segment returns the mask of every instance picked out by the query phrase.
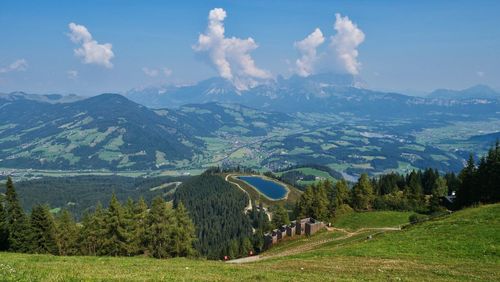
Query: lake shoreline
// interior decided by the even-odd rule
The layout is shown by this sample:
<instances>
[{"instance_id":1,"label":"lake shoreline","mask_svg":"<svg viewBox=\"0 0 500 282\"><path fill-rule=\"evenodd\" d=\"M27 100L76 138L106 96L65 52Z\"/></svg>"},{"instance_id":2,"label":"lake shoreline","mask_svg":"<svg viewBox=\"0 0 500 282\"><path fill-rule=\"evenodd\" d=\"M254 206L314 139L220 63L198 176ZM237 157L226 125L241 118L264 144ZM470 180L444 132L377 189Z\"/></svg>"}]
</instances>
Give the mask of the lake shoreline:
<instances>
[{"instance_id":1,"label":"lake shoreline","mask_svg":"<svg viewBox=\"0 0 500 282\"><path fill-rule=\"evenodd\" d=\"M287 199L290 192L290 189L285 185L287 184L281 183L279 182L274 179L264 176L260 175L238 175L233 177L243 182L250 187L255 190L258 194L263 196L264 197L268 200L273 201L280 201L285 200ZM250 177L259 178L264 181L267 181L272 182L277 185L281 187L285 190L285 194L282 197L278 198L273 198L267 195L262 191L254 185L253 185L247 181L239 177Z\"/></svg>"}]
</instances>

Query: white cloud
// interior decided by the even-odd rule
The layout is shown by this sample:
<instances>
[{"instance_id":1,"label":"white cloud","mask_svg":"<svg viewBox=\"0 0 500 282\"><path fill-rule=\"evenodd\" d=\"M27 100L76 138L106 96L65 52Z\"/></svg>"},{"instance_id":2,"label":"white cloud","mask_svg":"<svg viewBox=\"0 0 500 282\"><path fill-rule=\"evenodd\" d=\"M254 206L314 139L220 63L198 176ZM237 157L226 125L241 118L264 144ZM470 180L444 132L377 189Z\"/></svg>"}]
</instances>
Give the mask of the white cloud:
<instances>
[{"instance_id":1,"label":"white cloud","mask_svg":"<svg viewBox=\"0 0 500 282\"><path fill-rule=\"evenodd\" d=\"M294 47L300 52L300 58L295 61L295 72L301 76L307 76L322 71L335 71L341 73L348 73L354 75L358 75L361 64L358 60L358 46L364 41L365 37L364 33L347 16L343 17L339 14L335 14L336 18L334 25L335 35L331 37L329 47L324 51L318 53L318 48L324 43L325 39L323 34L319 28L317 28L303 40L294 43Z\"/></svg>"},{"instance_id":2,"label":"white cloud","mask_svg":"<svg viewBox=\"0 0 500 282\"><path fill-rule=\"evenodd\" d=\"M79 74L78 71L74 70L68 70L67 73L67 77L70 79L77 79Z\"/></svg>"},{"instance_id":3,"label":"white cloud","mask_svg":"<svg viewBox=\"0 0 500 282\"><path fill-rule=\"evenodd\" d=\"M171 76L173 72L171 69L165 67L160 69L149 68L147 67L143 67L142 70L146 75L152 77L156 77L160 75L167 77Z\"/></svg>"},{"instance_id":4,"label":"white cloud","mask_svg":"<svg viewBox=\"0 0 500 282\"><path fill-rule=\"evenodd\" d=\"M296 71L298 75L303 76L308 76L312 74L313 70L318 58L317 55L317 48L323 43L325 39L320 29L316 28L315 30L304 39L300 41L294 43L295 48L298 50L301 56L300 58L296 60Z\"/></svg>"},{"instance_id":5,"label":"white cloud","mask_svg":"<svg viewBox=\"0 0 500 282\"><path fill-rule=\"evenodd\" d=\"M99 44L92 36L85 26L76 24L70 22L69 27L72 32L68 35L72 41L76 44L81 44L81 48L74 49L74 54L79 57L82 57L84 64L94 64L101 65L107 68L112 68L113 66L111 60L114 56L112 49L112 44L108 43L103 44Z\"/></svg>"},{"instance_id":6,"label":"white cloud","mask_svg":"<svg viewBox=\"0 0 500 282\"><path fill-rule=\"evenodd\" d=\"M9 65L5 67L0 68L0 73L6 73L16 71L24 71L27 69L28 65L27 61L24 59L19 59L13 62Z\"/></svg>"},{"instance_id":7,"label":"white cloud","mask_svg":"<svg viewBox=\"0 0 500 282\"><path fill-rule=\"evenodd\" d=\"M143 67L142 70L147 76L154 77L158 76L158 70L154 69L146 68L148 67Z\"/></svg>"},{"instance_id":8,"label":"white cloud","mask_svg":"<svg viewBox=\"0 0 500 282\"><path fill-rule=\"evenodd\" d=\"M163 69L163 74L167 77L171 76L173 72L171 69L167 68L163 68L162 71Z\"/></svg>"},{"instance_id":9,"label":"white cloud","mask_svg":"<svg viewBox=\"0 0 500 282\"><path fill-rule=\"evenodd\" d=\"M476 74L478 77L484 77L485 73L486 72L481 71L477 71Z\"/></svg>"},{"instance_id":10,"label":"white cloud","mask_svg":"<svg viewBox=\"0 0 500 282\"><path fill-rule=\"evenodd\" d=\"M221 77L230 80L238 89L243 90L254 86L258 84L258 80L270 78L271 76L268 71L258 68L255 64L255 62L249 53L259 47L252 38L242 39L234 37L226 38L224 34L225 30L223 22L227 15L225 10L221 8L216 8L209 11L208 26L205 34L199 34L198 43L192 47L196 52L206 53Z\"/></svg>"},{"instance_id":11,"label":"white cloud","mask_svg":"<svg viewBox=\"0 0 500 282\"><path fill-rule=\"evenodd\" d=\"M358 53L357 47L364 41L365 37L364 33L346 16L344 17L337 13L334 28L337 32L331 39L330 47L334 50L342 68L348 73L355 75L359 73L360 64L357 59Z\"/></svg>"}]
</instances>

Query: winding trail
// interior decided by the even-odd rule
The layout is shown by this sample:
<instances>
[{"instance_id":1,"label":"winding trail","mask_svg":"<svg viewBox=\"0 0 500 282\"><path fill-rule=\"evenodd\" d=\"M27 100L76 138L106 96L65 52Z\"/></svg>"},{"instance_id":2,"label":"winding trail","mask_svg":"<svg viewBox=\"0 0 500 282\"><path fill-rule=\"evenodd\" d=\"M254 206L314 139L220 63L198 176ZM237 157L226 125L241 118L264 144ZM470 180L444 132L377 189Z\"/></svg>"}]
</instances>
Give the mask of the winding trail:
<instances>
[{"instance_id":1,"label":"winding trail","mask_svg":"<svg viewBox=\"0 0 500 282\"><path fill-rule=\"evenodd\" d=\"M276 254L266 255L261 255L243 258L227 261L227 263L234 263L236 264L252 262L262 260L287 256L293 255L309 251L315 248L315 247L335 241L341 241L360 234L367 231L377 231L374 233L366 235L369 237L373 236L389 231L400 231L402 227L398 227L392 227L370 228L362 228L355 231L351 232L345 229L339 228L327 227L327 232L332 232L337 231L345 233L343 236L335 238L331 238L304 244L296 248L290 249ZM359 239L360 240L367 240L366 236ZM354 241L349 241L349 243Z\"/></svg>"},{"instance_id":2,"label":"winding trail","mask_svg":"<svg viewBox=\"0 0 500 282\"><path fill-rule=\"evenodd\" d=\"M229 174L225 176L225 181L229 182L231 184L235 185L247 195L248 199L248 205L244 208L244 212L246 213L251 210L253 209L252 204L251 198L248 192L242 188L239 184L230 180L229 181L229 177L233 175Z\"/></svg>"}]
</instances>

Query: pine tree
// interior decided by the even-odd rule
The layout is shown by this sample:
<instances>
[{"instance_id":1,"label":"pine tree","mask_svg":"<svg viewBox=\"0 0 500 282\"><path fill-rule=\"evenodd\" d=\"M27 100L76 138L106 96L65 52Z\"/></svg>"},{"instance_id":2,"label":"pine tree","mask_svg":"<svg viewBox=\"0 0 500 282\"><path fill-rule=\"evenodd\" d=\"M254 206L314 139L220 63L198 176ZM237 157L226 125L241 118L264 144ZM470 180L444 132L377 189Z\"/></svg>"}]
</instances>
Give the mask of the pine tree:
<instances>
[{"instance_id":1,"label":"pine tree","mask_svg":"<svg viewBox=\"0 0 500 282\"><path fill-rule=\"evenodd\" d=\"M339 209L345 209L350 201L350 194L347 182L344 179L338 181L332 188L330 194L328 195L329 201L329 217L335 217Z\"/></svg>"},{"instance_id":2,"label":"pine tree","mask_svg":"<svg viewBox=\"0 0 500 282\"><path fill-rule=\"evenodd\" d=\"M374 196L372 184L367 174L363 173L356 184L353 188L352 193L352 200L354 208L361 210L368 210L372 207L375 196Z\"/></svg>"},{"instance_id":3,"label":"pine tree","mask_svg":"<svg viewBox=\"0 0 500 282\"><path fill-rule=\"evenodd\" d=\"M31 234L30 238L31 244L30 243L31 252L41 254L58 254L59 252L57 245L57 233L55 223L52 215L49 210L48 206L36 205L32 210L30 221L30 230Z\"/></svg>"},{"instance_id":4,"label":"pine tree","mask_svg":"<svg viewBox=\"0 0 500 282\"><path fill-rule=\"evenodd\" d=\"M335 186L337 191L336 198L337 203L339 206L344 204L348 204L348 203L350 200L350 195L348 186L347 181L346 181L343 179L337 182Z\"/></svg>"},{"instance_id":5,"label":"pine tree","mask_svg":"<svg viewBox=\"0 0 500 282\"><path fill-rule=\"evenodd\" d=\"M409 202L412 207L413 210L417 210L421 209L424 205L424 197L422 183L420 174L414 171L412 171L409 176L408 178L409 198L408 197Z\"/></svg>"},{"instance_id":6,"label":"pine tree","mask_svg":"<svg viewBox=\"0 0 500 282\"><path fill-rule=\"evenodd\" d=\"M476 181L475 177L476 173L476 169L474 161L472 154L469 157L466 167L461 171L459 177L461 181L461 184L460 188L457 192L457 202L459 206L465 206L469 205L473 203L475 199L474 195L474 191L476 187Z\"/></svg>"},{"instance_id":7,"label":"pine tree","mask_svg":"<svg viewBox=\"0 0 500 282\"><path fill-rule=\"evenodd\" d=\"M106 230L104 236L104 240L102 248L105 255L116 256L121 256L129 254L129 249L128 240L129 236L127 232L127 226L126 226L123 208L120 203L117 199L115 194L113 192L105 218Z\"/></svg>"},{"instance_id":8,"label":"pine tree","mask_svg":"<svg viewBox=\"0 0 500 282\"><path fill-rule=\"evenodd\" d=\"M134 254L145 254L147 247L146 237L146 233L148 226L147 218L148 216L148 207L146 203L142 197L136 203L134 207L134 211L133 220L135 227L131 235L131 244Z\"/></svg>"},{"instance_id":9,"label":"pine tree","mask_svg":"<svg viewBox=\"0 0 500 282\"><path fill-rule=\"evenodd\" d=\"M126 237L127 243L127 255L136 255L138 252L138 246L135 240L136 229L138 228L138 222L135 221L135 204L133 200L129 197L123 209L123 222L125 227L127 238Z\"/></svg>"},{"instance_id":10,"label":"pine tree","mask_svg":"<svg viewBox=\"0 0 500 282\"><path fill-rule=\"evenodd\" d=\"M83 218L82 223L83 227L80 233L80 247L82 254L87 255L104 255L103 248L102 249L104 238L106 231L105 212L100 202L98 202L96 206L95 212L91 214L86 213Z\"/></svg>"},{"instance_id":11,"label":"pine tree","mask_svg":"<svg viewBox=\"0 0 500 282\"><path fill-rule=\"evenodd\" d=\"M275 228L278 228L284 225L286 225L290 223L288 212L283 206L284 205L277 205L274 213L272 217L272 223Z\"/></svg>"},{"instance_id":12,"label":"pine tree","mask_svg":"<svg viewBox=\"0 0 500 282\"><path fill-rule=\"evenodd\" d=\"M147 234L148 250L151 256L158 258L166 258L170 257L172 242L172 228L176 224L172 215L172 211L168 209L163 199L159 196L153 200L151 209L148 215L148 227Z\"/></svg>"},{"instance_id":13,"label":"pine tree","mask_svg":"<svg viewBox=\"0 0 500 282\"><path fill-rule=\"evenodd\" d=\"M28 220L19 202L11 177L7 177L5 200L7 221L9 233L9 237L8 242L9 246L9 250L15 252L25 252L29 251L29 225Z\"/></svg>"},{"instance_id":14,"label":"pine tree","mask_svg":"<svg viewBox=\"0 0 500 282\"><path fill-rule=\"evenodd\" d=\"M329 183L327 182L321 182L313 188L313 200L311 208L312 212L311 216L316 219L324 221L328 219L329 215L328 209L329 203L326 191L325 185L329 185Z\"/></svg>"},{"instance_id":15,"label":"pine tree","mask_svg":"<svg viewBox=\"0 0 500 282\"><path fill-rule=\"evenodd\" d=\"M4 251L8 250L9 244L8 246L9 233L6 210L5 212L3 199L0 198L0 251Z\"/></svg>"},{"instance_id":16,"label":"pine tree","mask_svg":"<svg viewBox=\"0 0 500 282\"><path fill-rule=\"evenodd\" d=\"M181 257L191 256L195 254L194 246L194 242L196 239L195 233L195 229L194 225L189 217L188 213L181 201L175 210L175 216L177 225L174 231L173 241L174 246L171 255L174 256L183 256Z\"/></svg>"},{"instance_id":17,"label":"pine tree","mask_svg":"<svg viewBox=\"0 0 500 282\"><path fill-rule=\"evenodd\" d=\"M314 185L308 186L297 202L295 208L295 216L299 218L311 216L312 212L311 208L313 204L314 198Z\"/></svg>"},{"instance_id":18,"label":"pine tree","mask_svg":"<svg viewBox=\"0 0 500 282\"><path fill-rule=\"evenodd\" d=\"M57 235L57 242L59 251L59 255L76 255L79 253L78 248L78 239L80 230L71 214L68 210L64 209L61 213L56 219Z\"/></svg>"}]
</instances>

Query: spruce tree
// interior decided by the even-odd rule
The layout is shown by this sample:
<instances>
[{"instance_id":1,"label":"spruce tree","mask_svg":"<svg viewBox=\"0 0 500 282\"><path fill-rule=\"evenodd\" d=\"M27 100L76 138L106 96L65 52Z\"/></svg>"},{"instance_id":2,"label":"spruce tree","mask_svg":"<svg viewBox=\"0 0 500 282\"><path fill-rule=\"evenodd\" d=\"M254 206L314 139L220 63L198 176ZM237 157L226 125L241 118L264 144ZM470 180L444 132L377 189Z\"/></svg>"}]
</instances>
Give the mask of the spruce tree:
<instances>
[{"instance_id":1,"label":"spruce tree","mask_svg":"<svg viewBox=\"0 0 500 282\"><path fill-rule=\"evenodd\" d=\"M151 256L158 258L166 258L170 257L172 242L172 227L176 225L170 209L168 209L163 199L159 196L153 200L151 209L148 215L148 227L147 234L148 250Z\"/></svg>"},{"instance_id":2,"label":"spruce tree","mask_svg":"<svg viewBox=\"0 0 500 282\"><path fill-rule=\"evenodd\" d=\"M310 185L312 186L308 186L297 202L295 208L295 216L299 218L306 217L310 217L312 213L312 209L311 208L313 204L314 198L314 185Z\"/></svg>"},{"instance_id":3,"label":"spruce tree","mask_svg":"<svg viewBox=\"0 0 500 282\"><path fill-rule=\"evenodd\" d=\"M32 210L30 221L30 237L31 245L30 243L31 252L39 254L58 254L59 252L57 245L57 233L55 223L52 215L49 210L48 206L43 205L36 205Z\"/></svg>"},{"instance_id":4,"label":"spruce tree","mask_svg":"<svg viewBox=\"0 0 500 282\"><path fill-rule=\"evenodd\" d=\"M286 225L290 223L288 212L283 206L284 205L277 205L276 208L272 217L272 223L275 228L278 228L284 225Z\"/></svg>"},{"instance_id":5,"label":"spruce tree","mask_svg":"<svg viewBox=\"0 0 500 282\"><path fill-rule=\"evenodd\" d=\"M138 228L138 222L135 221L135 204L133 200L129 197L123 209L123 222L125 227L127 238L126 237L127 243L127 255L136 255L138 252L138 246L135 240L136 229Z\"/></svg>"},{"instance_id":6,"label":"spruce tree","mask_svg":"<svg viewBox=\"0 0 500 282\"><path fill-rule=\"evenodd\" d=\"M59 255L76 255L79 253L78 248L78 240L80 229L77 225L72 215L68 210L64 209L56 219L57 235L57 242L59 251Z\"/></svg>"},{"instance_id":7,"label":"spruce tree","mask_svg":"<svg viewBox=\"0 0 500 282\"><path fill-rule=\"evenodd\" d=\"M7 222L8 226L9 235L8 242L9 246L9 250L15 252L28 252L30 248L29 247L29 227L28 220L21 206L16 193L11 177L8 176L6 186L5 201Z\"/></svg>"},{"instance_id":8,"label":"spruce tree","mask_svg":"<svg viewBox=\"0 0 500 282\"><path fill-rule=\"evenodd\" d=\"M8 250L9 244L8 246L9 231L8 227L7 216L4 206L4 202L2 198L0 198L0 251L4 251Z\"/></svg>"},{"instance_id":9,"label":"spruce tree","mask_svg":"<svg viewBox=\"0 0 500 282\"><path fill-rule=\"evenodd\" d=\"M424 196L421 178L420 174L418 172L412 171L409 176L408 178L409 198L408 197L409 202L412 207L413 210L418 210L423 208L424 204Z\"/></svg>"},{"instance_id":10,"label":"spruce tree","mask_svg":"<svg viewBox=\"0 0 500 282\"><path fill-rule=\"evenodd\" d=\"M329 215L328 209L329 203L326 191L325 185L328 185L328 182L321 182L313 188L313 199L311 209L312 211L311 216L316 219L324 221L328 219Z\"/></svg>"},{"instance_id":11,"label":"spruce tree","mask_svg":"<svg viewBox=\"0 0 500 282\"><path fill-rule=\"evenodd\" d=\"M189 217L188 212L181 201L175 210L175 216L177 225L174 231L174 244L171 256L180 256L184 257L187 256L191 256L195 254L194 245L194 241L196 240L195 231L195 227L190 218Z\"/></svg>"},{"instance_id":12,"label":"spruce tree","mask_svg":"<svg viewBox=\"0 0 500 282\"><path fill-rule=\"evenodd\" d=\"M120 256L127 255L129 252L127 226L126 226L123 208L120 203L117 199L115 194L113 192L109 205L107 212L105 214L105 221L106 227L104 236L103 247L103 254L113 256Z\"/></svg>"},{"instance_id":13,"label":"spruce tree","mask_svg":"<svg viewBox=\"0 0 500 282\"><path fill-rule=\"evenodd\" d=\"M354 207L358 210L368 210L372 207L375 196L374 196L372 184L367 174L363 173L356 184L353 188L352 193L352 199Z\"/></svg>"},{"instance_id":14,"label":"spruce tree","mask_svg":"<svg viewBox=\"0 0 500 282\"><path fill-rule=\"evenodd\" d=\"M337 213L337 210L341 209L345 209L344 205L346 205L347 206L350 200L350 194L347 182L343 179L338 181L337 182L333 187L332 190L329 195L329 213L330 217L335 217Z\"/></svg>"},{"instance_id":15,"label":"spruce tree","mask_svg":"<svg viewBox=\"0 0 500 282\"><path fill-rule=\"evenodd\" d=\"M148 207L142 196L134 205L134 209L133 220L135 227L131 235L131 245L133 249L135 254L145 254L147 247L146 237L146 233L148 226L147 218L148 216Z\"/></svg>"},{"instance_id":16,"label":"spruce tree","mask_svg":"<svg viewBox=\"0 0 500 282\"><path fill-rule=\"evenodd\" d=\"M459 177L461 181L460 189L457 192L457 204L462 207L472 204L475 200L474 193L475 188L477 188L476 181L476 169L474 161L472 154L469 157L466 167L461 171Z\"/></svg>"},{"instance_id":17,"label":"spruce tree","mask_svg":"<svg viewBox=\"0 0 500 282\"><path fill-rule=\"evenodd\" d=\"M105 212L100 202L98 202L94 213L86 213L83 218L82 223L83 227L80 233L80 247L82 254L87 255L104 255L103 248L102 249L104 238L106 231Z\"/></svg>"}]
</instances>

